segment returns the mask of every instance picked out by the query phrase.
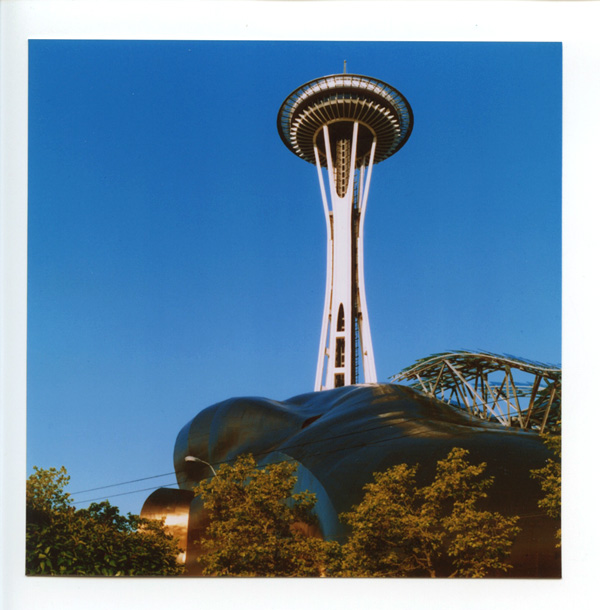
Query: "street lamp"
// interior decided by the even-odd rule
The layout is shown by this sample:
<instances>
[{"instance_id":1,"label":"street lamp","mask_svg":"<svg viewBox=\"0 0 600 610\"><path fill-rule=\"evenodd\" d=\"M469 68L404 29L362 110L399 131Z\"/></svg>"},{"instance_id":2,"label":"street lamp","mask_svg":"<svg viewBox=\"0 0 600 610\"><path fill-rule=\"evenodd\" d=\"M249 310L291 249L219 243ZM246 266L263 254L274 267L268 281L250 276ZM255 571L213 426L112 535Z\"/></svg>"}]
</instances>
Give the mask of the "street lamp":
<instances>
[{"instance_id":1,"label":"street lamp","mask_svg":"<svg viewBox=\"0 0 600 610\"><path fill-rule=\"evenodd\" d=\"M214 476L218 476L215 470L212 465L208 462L197 457L188 455L184 459L185 462L195 462L204 464L209 466Z\"/></svg>"}]
</instances>

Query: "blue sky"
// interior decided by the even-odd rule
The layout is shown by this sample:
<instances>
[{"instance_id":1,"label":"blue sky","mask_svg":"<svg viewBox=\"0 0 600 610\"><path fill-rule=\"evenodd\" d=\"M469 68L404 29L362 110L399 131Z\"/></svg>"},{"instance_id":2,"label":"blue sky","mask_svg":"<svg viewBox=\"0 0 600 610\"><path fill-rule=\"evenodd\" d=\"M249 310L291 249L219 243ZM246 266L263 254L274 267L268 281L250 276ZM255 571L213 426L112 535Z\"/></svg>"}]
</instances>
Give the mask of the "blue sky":
<instances>
[{"instance_id":1,"label":"blue sky","mask_svg":"<svg viewBox=\"0 0 600 610\"><path fill-rule=\"evenodd\" d=\"M289 92L312 78L342 71L344 59L349 71L382 79L403 92L413 108L416 124L407 145L374 170L365 227L365 277L378 380L383 381L418 358L447 349L479 349L561 364L561 44L554 43L149 42L31 40L29 72L28 353L27 466L66 466L72 478L71 492L167 473L172 470L172 450L178 430L203 407L232 396L253 395L284 399L313 389L325 284L325 228L315 167L295 157L280 141L276 127L277 110ZM77 501L106 495L125 512L138 512L149 492L118 496L113 494L172 483L172 476L75 496Z\"/></svg>"}]
</instances>

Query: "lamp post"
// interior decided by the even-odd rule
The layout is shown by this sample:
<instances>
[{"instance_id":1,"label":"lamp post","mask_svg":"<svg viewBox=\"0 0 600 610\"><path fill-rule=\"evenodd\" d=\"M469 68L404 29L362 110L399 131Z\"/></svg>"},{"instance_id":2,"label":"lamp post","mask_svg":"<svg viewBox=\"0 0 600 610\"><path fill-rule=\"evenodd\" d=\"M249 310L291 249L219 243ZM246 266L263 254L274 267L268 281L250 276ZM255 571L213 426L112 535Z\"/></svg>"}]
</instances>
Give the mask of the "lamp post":
<instances>
[{"instance_id":1,"label":"lamp post","mask_svg":"<svg viewBox=\"0 0 600 610\"><path fill-rule=\"evenodd\" d=\"M201 463L206 465L210 468L212 472L215 477L218 476L217 473L213 467L210 463L197 457L188 455L184 459L185 462L192 462Z\"/></svg>"}]
</instances>

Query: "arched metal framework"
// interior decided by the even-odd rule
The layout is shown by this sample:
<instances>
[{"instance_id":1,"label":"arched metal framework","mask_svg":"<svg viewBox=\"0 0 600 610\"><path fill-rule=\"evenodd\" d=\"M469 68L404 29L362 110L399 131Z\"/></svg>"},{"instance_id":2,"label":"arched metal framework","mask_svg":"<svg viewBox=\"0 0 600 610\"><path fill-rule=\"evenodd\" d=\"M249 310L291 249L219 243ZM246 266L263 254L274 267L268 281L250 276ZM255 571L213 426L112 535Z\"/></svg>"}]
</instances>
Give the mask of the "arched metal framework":
<instances>
[{"instance_id":1,"label":"arched metal framework","mask_svg":"<svg viewBox=\"0 0 600 610\"><path fill-rule=\"evenodd\" d=\"M365 292L363 253L364 220L373 165L388 158L402 147L410 135L413 123L412 110L403 95L386 83L369 77L349 74L338 74L312 80L290 94L280 108L277 121L279 134L286 146L299 157L317 166L327 233L327 271L325 299L315 385L315 391L357 383L359 363L362 357L364 382L372 384L377 381ZM328 172L329 199L323 176L323 168Z\"/></svg>"},{"instance_id":2,"label":"arched metal framework","mask_svg":"<svg viewBox=\"0 0 600 610\"><path fill-rule=\"evenodd\" d=\"M480 418L497 422L505 426L532 430L542 433L546 431L557 431L560 425L561 411L561 369L555 366L533 362L507 355L499 355L483 352L456 351L438 354L419 360L392 378L394 382L410 382L411 387Z\"/></svg>"}]
</instances>

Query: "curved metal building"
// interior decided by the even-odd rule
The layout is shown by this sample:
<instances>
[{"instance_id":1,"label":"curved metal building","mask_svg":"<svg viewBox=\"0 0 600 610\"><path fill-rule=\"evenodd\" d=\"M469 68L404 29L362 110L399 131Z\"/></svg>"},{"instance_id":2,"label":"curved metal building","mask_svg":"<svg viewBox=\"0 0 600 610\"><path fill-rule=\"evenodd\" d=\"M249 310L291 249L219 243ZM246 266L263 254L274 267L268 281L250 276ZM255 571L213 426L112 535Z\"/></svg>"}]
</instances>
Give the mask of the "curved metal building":
<instances>
[{"instance_id":1,"label":"curved metal building","mask_svg":"<svg viewBox=\"0 0 600 610\"><path fill-rule=\"evenodd\" d=\"M545 516L536 505L541 493L537 484L531 480L530 471L543 466L550 455L538 434L485 421L430 397L423 396L410 388L393 384L371 384L350 386L297 396L283 402L259 398L237 398L224 401L204 409L181 430L175 444L174 463L180 489L159 489L148 498L141 513L146 517L165 517L174 523L183 546L187 548L186 564L189 574L197 573L197 555L203 551L195 542L207 524L200 499L191 492L200 480L213 476L213 469L245 453L252 452L260 465L291 459L299 464L297 491L308 490L316 494L320 536L343 541L348 532L337 516L362 501L364 484L372 481L373 473L401 463L420 464L419 475L425 483L433 478L437 461L445 457L454 446L468 449L473 462L487 462L486 475L495 477L487 508L508 515L519 515L522 530L515 542L510 560L513 567L510 577L556 577L560 575L560 551L555 548L556 522Z\"/></svg>"},{"instance_id":2,"label":"curved metal building","mask_svg":"<svg viewBox=\"0 0 600 610\"><path fill-rule=\"evenodd\" d=\"M278 113L277 124L281 139L294 154L317 166L327 231L327 269L326 290L314 391L358 383L360 361L362 360L364 382L376 384L377 378L366 301L363 256L364 220L373 166L395 154L407 141L412 131L413 115L409 103L400 92L381 80L355 74L336 74L315 79L294 90L285 100ZM326 191L322 168L327 168L329 199Z\"/></svg>"}]
</instances>

